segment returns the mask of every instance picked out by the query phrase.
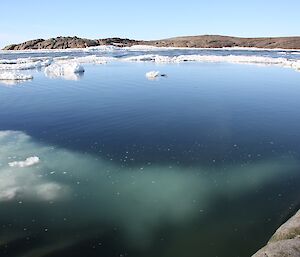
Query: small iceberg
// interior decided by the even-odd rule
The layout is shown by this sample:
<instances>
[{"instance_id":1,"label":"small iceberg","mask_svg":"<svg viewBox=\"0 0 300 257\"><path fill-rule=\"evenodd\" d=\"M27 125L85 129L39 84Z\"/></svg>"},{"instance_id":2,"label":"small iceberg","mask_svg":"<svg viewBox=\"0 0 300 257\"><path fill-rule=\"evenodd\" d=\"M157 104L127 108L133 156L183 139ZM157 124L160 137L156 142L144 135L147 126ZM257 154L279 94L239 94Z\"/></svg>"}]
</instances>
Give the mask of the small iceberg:
<instances>
[{"instance_id":1,"label":"small iceberg","mask_svg":"<svg viewBox=\"0 0 300 257\"><path fill-rule=\"evenodd\" d=\"M27 75L15 72L2 72L4 73L0 73L0 80L8 81L25 80L29 80L33 79L33 76L31 75Z\"/></svg>"},{"instance_id":2,"label":"small iceberg","mask_svg":"<svg viewBox=\"0 0 300 257\"><path fill-rule=\"evenodd\" d=\"M151 71L146 73L146 77L151 80L156 78L159 77L166 77L166 74L162 74L158 71Z\"/></svg>"},{"instance_id":3,"label":"small iceberg","mask_svg":"<svg viewBox=\"0 0 300 257\"><path fill-rule=\"evenodd\" d=\"M22 168L32 166L38 163L39 163L40 160L39 157L35 156L31 156L33 157L29 157L24 161L16 161L8 163L9 166L11 167L15 167Z\"/></svg>"},{"instance_id":4,"label":"small iceberg","mask_svg":"<svg viewBox=\"0 0 300 257\"><path fill-rule=\"evenodd\" d=\"M46 67L44 72L47 77L52 78L63 78L67 80L77 80L79 79L79 75L83 73L85 71L83 66L79 64L74 62L75 63L54 63L47 67Z\"/></svg>"},{"instance_id":5,"label":"small iceberg","mask_svg":"<svg viewBox=\"0 0 300 257\"><path fill-rule=\"evenodd\" d=\"M160 72L158 71L151 71L146 73L146 77L149 79L152 79L157 77L160 76Z\"/></svg>"}]
</instances>

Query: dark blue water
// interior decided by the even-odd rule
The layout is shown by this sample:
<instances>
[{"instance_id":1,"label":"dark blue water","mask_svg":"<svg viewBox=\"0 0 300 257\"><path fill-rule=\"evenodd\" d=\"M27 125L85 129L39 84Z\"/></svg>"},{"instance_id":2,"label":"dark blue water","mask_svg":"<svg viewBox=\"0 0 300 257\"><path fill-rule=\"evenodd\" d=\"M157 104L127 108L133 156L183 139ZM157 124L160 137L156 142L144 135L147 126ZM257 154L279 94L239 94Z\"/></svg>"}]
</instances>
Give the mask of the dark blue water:
<instances>
[{"instance_id":1,"label":"dark blue water","mask_svg":"<svg viewBox=\"0 0 300 257\"><path fill-rule=\"evenodd\" d=\"M194 257L198 256L241 257L250 256L266 243L276 228L299 208L300 180L300 86L300 73L290 69L219 63L193 63L167 64L114 62L99 66L85 65L86 71L79 81L48 79L40 72L35 72L34 80L13 86L0 86L0 131L7 131L0 140L0 256L97 256ZM22 169L10 168L6 165L10 159L23 160L32 155L40 156L40 164ZM146 80L145 73L151 70L158 70L168 75L155 80ZM10 199L7 195L13 187L16 193ZM48 182L60 186L59 191L55 186L47 188Z\"/></svg>"}]
</instances>

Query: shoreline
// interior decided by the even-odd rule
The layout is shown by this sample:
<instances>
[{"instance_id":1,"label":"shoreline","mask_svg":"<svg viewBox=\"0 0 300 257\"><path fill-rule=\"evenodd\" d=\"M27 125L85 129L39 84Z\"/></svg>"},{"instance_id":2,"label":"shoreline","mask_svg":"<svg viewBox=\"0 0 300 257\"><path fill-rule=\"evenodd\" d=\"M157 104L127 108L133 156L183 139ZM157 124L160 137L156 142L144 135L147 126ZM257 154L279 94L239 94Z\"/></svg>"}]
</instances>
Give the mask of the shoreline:
<instances>
[{"instance_id":1,"label":"shoreline","mask_svg":"<svg viewBox=\"0 0 300 257\"><path fill-rule=\"evenodd\" d=\"M201 50L224 51L255 51L260 52L264 51L275 52L279 51L286 52L295 52L300 54L300 49L295 49L273 48L268 48L246 47L232 47L214 48L180 47L174 47L162 46L158 47L149 45L136 45L128 47L121 47L113 45L100 45L102 46L97 46L81 48L77 48L55 49L35 49L13 50L5 50L1 49L0 54L11 53L33 53L38 52L36 53L59 52L76 52L93 51L101 50L102 47L105 52L106 48L112 48L113 50L117 50L122 49L132 51L157 51L166 50L164 51L173 50Z\"/></svg>"},{"instance_id":2,"label":"shoreline","mask_svg":"<svg viewBox=\"0 0 300 257\"><path fill-rule=\"evenodd\" d=\"M263 49L283 49L287 50L291 49L296 50L300 50L300 36L286 37L280 37L246 38L217 35L197 35L195 36L185 36L154 40L137 40L133 39L116 37L106 38L91 39L74 36L73 37L67 36L61 36L53 38L45 39L40 38L26 41L22 43L8 45L3 48L3 50L54 49L61 49L84 48L112 45L118 47L128 47L145 45L149 47L166 47L177 48L200 49L248 48Z\"/></svg>"}]
</instances>

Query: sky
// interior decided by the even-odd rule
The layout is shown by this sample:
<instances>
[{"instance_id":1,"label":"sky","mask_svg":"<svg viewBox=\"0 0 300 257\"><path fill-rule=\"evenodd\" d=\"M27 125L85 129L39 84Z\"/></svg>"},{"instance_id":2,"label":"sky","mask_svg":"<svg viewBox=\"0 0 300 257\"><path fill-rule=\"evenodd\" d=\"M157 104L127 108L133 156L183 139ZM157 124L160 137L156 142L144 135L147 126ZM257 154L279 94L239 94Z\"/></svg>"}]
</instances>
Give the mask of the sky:
<instances>
[{"instance_id":1,"label":"sky","mask_svg":"<svg viewBox=\"0 0 300 257\"><path fill-rule=\"evenodd\" d=\"M207 1L195 0L154 0L150 1L136 0L116 0L112 1L94 0L53 0L49 1L27 0L3 0L0 4L0 47L10 44L37 38L47 38L59 36L73 36L84 37L92 39L110 37L124 37L136 39L161 39L171 37L189 35L216 34L246 37L293 36L300 35L300 0L253 0L249 1L235 0L211 0Z\"/></svg>"}]
</instances>

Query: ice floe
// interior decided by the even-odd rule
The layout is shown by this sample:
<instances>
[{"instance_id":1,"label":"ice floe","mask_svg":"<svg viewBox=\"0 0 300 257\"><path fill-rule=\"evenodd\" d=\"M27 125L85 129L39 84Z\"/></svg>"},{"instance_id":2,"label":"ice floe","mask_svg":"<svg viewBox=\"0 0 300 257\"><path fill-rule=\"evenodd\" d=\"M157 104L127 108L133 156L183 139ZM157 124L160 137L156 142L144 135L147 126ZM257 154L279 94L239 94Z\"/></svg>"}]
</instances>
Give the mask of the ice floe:
<instances>
[{"instance_id":1,"label":"ice floe","mask_svg":"<svg viewBox=\"0 0 300 257\"><path fill-rule=\"evenodd\" d=\"M49 58L42 60L44 59L26 58L20 58L22 59L10 60L0 60L0 70L24 70L37 69L41 68L46 67L51 64L52 60L53 59L47 59Z\"/></svg>"},{"instance_id":2,"label":"ice floe","mask_svg":"<svg viewBox=\"0 0 300 257\"><path fill-rule=\"evenodd\" d=\"M12 60L8 59L4 59L0 60L0 70L17 70L40 69L50 66L52 64L69 64L73 63L82 64L103 64L116 61L127 62L154 62L160 64L191 62L205 62L218 63L222 62L229 63L245 64L268 65L273 65L292 68L299 71L299 59L291 55L298 55L300 52L278 51L277 53L281 56L276 55L276 50L263 50L268 53L261 53L252 48L253 53L249 52L244 49L210 49L206 51L202 51L195 49L183 49L163 48L151 46L141 46L143 45L122 48L111 46L104 46L82 49L50 50L49 53L46 51L32 51L32 53L38 52L46 56L36 57L20 58ZM23 52L16 52L16 55Z\"/></svg>"},{"instance_id":3,"label":"ice floe","mask_svg":"<svg viewBox=\"0 0 300 257\"><path fill-rule=\"evenodd\" d=\"M151 71L146 73L146 77L149 79L153 79L159 77L160 76L160 72L158 71Z\"/></svg>"},{"instance_id":4,"label":"ice floe","mask_svg":"<svg viewBox=\"0 0 300 257\"><path fill-rule=\"evenodd\" d=\"M81 49L85 52L96 52L98 51L103 52L107 52L122 51L122 50L124 51L127 49L118 47L111 45L102 45L100 46L88 47L84 49Z\"/></svg>"},{"instance_id":5,"label":"ice floe","mask_svg":"<svg viewBox=\"0 0 300 257\"><path fill-rule=\"evenodd\" d=\"M300 60L296 61L292 63L292 68L297 69L295 70L300 70Z\"/></svg>"},{"instance_id":6,"label":"ice floe","mask_svg":"<svg viewBox=\"0 0 300 257\"><path fill-rule=\"evenodd\" d=\"M284 58L273 58L257 56L247 56L229 55L225 56L209 55L185 55L173 56L175 57L170 56L154 55L149 54L147 55L142 55L123 58L123 61L135 61L139 62L152 61L158 63L169 63L192 62L225 62L238 63L271 64L285 64L289 61Z\"/></svg>"},{"instance_id":7,"label":"ice floe","mask_svg":"<svg viewBox=\"0 0 300 257\"><path fill-rule=\"evenodd\" d=\"M166 77L166 74L163 74L158 71L150 71L146 73L145 76L150 80L152 80L159 77Z\"/></svg>"},{"instance_id":8,"label":"ice floe","mask_svg":"<svg viewBox=\"0 0 300 257\"><path fill-rule=\"evenodd\" d=\"M171 63L194 62L199 62L220 63L224 62L227 63L246 64L267 65L273 65L290 68L299 69L300 65L300 60L295 60L284 58L278 58L259 56L253 56L231 55L189 55L169 56L149 54L144 54L146 55L142 55L127 57L123 58L122 61L135 62L144 62L167 63Z\"/></svg>"},{"instance_id":9,"label":"ice floe","mask_svg":"<svg viewBox=\"0 0 300 257\"><path fill-rule=\"evenodd\" d=\"M67 80L78 80L81 74L85 71L83 66L75 62L64 62L60 63L54 63L49 66L45 68L44 72L47 77L52 78L63 78Z\"/></svg>"},{"instance_id":10,"label":"ice floe","mask_svg":"<svg viewBox=\"0 0 300 257\"><path fill-rule=\"evenodd\" d=\"M15 72L2 72L4 73L0 73L0 81L7 81L28 80L33 79L33 76L32 75L28 75Z\"/></svg>"},{"instance_id":11,"label":"ice floe","mask_svg":"<svg viewBox=\"0 0 300 257\"><path fill-rule=\"evenodd\" d=\"M104 64L110 61L112 61L116 59L112 57L105 57L93 55L87 55L89 56L80 57L76 57L73 59L70 60L72 61L83 64ZM66 62L69 60L65 60Z\"/></svg>"},{"instance_id":12,"label":"ice floe","mask_svg":"<svg viewBox=\"0 0 300 257\"><path fill-rule=\"evenodd\" d=\"M105 64L111 61L113 61L117 59L113 57L108 57L92 55L86 55L88 56L77 57L69 56L65 56L57 57L53 58L53 63L56 64L68 64L72 63L83 64Z\"/></svg>"}]
</instances>

